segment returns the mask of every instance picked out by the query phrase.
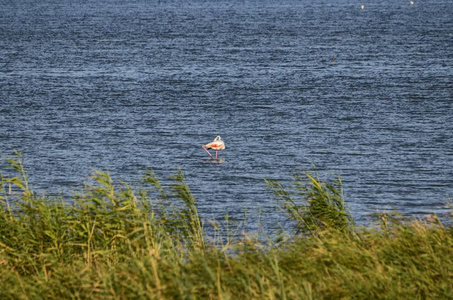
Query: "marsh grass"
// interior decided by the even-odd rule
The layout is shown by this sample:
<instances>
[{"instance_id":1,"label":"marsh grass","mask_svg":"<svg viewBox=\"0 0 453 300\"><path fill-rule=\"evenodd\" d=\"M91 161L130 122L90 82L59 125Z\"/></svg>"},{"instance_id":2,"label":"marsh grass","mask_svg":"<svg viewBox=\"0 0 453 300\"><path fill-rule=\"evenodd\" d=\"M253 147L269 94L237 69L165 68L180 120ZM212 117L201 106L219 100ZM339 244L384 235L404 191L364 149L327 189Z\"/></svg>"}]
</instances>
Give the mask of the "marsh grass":
<instances>
[{"instance_id":1,"label":"marsh grass","mask_svg":"<svg viewBox=\"0 0 453 300\"><path fill-rule=\"evenodd\" d=\"M143 188L136 191L125 183L115 183L107 173L95 172L83 190L70 198L63 196L54 198L35 193L31 190L20 152L4 166L0 184L0 299L350 299L453 299L453 229L445 226L435 215L425 220L415 220L392 214L378 214L376 218L381 226L367 228L355 226L343 200L341 179L324 182L314 175L296 176L291 187L284 187L276 181L266 181L295 225L295 234L276 243L274 237L261 237L246 233L240 238L210 238L197 212L197 204L181 171L176 172L169 189L164 188L154 173L149 170L145 175ZM212 223L213 232L223 232L219 224Z\"/></svg>"},{"instance_id":2,"label":"marsh grass","mask_svg":"<svg viewBox=\"0 0 453 300\"><path fill-rule=\"evenodd\" d=\"M343 232L351 232L354 228L353 218L347 208L343 198L342 183L341 178L337 176L336 180L328 182L322 182L316 174L305 173L306 179L302 179L300 175L294 174L294 181L292 182L293 190L289 191L279 182L275 180L265 179L267 184L288 214L289 218L296 223L295 229L297 234L301 233L306 235L311 234L315 234L325 229L336 230Z\"/></svg>"}]
</instances>

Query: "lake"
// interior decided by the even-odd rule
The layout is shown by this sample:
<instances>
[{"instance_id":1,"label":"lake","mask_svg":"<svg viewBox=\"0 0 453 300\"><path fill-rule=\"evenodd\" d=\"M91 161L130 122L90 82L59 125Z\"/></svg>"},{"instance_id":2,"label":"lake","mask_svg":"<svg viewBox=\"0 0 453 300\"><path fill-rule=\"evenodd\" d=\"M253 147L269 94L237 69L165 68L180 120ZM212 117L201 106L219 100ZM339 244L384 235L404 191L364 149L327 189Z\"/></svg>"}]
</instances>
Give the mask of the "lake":
<instances>
[{"instance_id":1,"label":"lake","mask_svg":"<svg viewBox=\"0 0 453 300\"><path fill-rule=\"evenodd\" d=\"M286 186L294 172L317 170L323 179L339 174L343 179L345 199L358 222L367 222L371 213L394 208L406 214L420 215L446 212L444 206L453 196L453 6L451 0L403 1L363 2L346 0L334 1L245 1L174 1L168 0L94 1L74 0L12 1L0 0L0 156L5 157L18 148L23 154L33 187L40 192L50 193L79 191L94 169L109 171L113 178L137 185L146 169L152 168L163 181L181 167L198 201L200 213L205 220L220 220L227 213L239 220L247 207L251 225L259 218L273 226L283 218L271 193L262 178L280 179ZM221 160L213 161L201 147L218 135L226 142L226 150L220 153Z\"/></svg>"}]
</instances>

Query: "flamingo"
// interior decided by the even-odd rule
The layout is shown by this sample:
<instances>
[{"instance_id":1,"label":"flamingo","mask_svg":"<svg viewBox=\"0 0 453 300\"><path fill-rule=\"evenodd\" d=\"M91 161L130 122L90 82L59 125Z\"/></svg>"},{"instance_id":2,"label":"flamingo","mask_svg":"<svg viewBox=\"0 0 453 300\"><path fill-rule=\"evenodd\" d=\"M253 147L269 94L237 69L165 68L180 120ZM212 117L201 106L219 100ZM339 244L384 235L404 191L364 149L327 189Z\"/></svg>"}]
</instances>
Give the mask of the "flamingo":
<instances>
[{"instance_id":1,"label":"flamingo","mask_svg":"<svg viewBox=\"0 0 453 300\"><path fill-rule=\"evenodd\" d=\"M225 149L225 145L220 136L217 136L214 140L214 141L205 145L202 145L202 147L213 159L213 157L209 151L206 149L212 149L216 150L216 160L218 157L218 152L219 150L223 150Z\"/></svg>"}]
</instances>

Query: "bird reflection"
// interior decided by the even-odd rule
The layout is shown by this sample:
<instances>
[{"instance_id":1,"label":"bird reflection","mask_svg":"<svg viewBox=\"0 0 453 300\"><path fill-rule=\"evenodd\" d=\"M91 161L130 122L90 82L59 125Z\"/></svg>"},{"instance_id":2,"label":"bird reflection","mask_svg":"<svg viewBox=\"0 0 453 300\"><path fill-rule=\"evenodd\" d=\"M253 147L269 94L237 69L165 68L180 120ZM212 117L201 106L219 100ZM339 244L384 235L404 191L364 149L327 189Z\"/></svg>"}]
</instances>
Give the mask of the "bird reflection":
<instances>
[{"instance_id":1,"label":"bird reflection","mask_svg":"<svg viewBox=\"0 0 453 300\"><path fill-rule=\"evenodd\" d=\"M205 159L204 161L205 163L218 164L224 163L226 161L225 158L221 157L223 158L215 158Z\"/></svg>"}]
</instances>

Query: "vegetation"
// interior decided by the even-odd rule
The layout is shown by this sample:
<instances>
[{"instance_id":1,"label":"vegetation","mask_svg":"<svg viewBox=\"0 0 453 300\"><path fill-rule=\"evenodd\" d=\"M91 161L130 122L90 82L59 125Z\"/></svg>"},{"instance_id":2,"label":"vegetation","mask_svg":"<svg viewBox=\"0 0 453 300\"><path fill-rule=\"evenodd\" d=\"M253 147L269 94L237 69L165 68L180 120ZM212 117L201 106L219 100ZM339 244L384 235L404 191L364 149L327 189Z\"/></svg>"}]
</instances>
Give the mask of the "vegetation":
<instances>
[{"instance_id":1,"label":"vegetation","mask_svg":"<svg viewBox=\"0 0 453 300\"><path fill-rule=\"evenodd\" d=\"M167 189L163 187L152 171L147 172L144 182L151 188L134 191L125 183L115 184L107 173L95 172L83 191L69 199L64 197L54 198L34 193L29 186L21 155L17 155L7 161L0 179L0 299L292 299L426 299L453 299L453 230L434 216L423 221L411 220L397 215L379 214L380 226L365 228L356 228L343 200L340 179L330 182L322 182L316 176L306 173L307 180L297 175L291 189L284 188L278 181L266 180L269 186L294 223L294 234L273 238L244 234L239 237L224 233L218 224L213 224L212 235L208 236L198 214L196 202L180 170L172 179L174 184Z\"/></svg>"}]
</instances>

